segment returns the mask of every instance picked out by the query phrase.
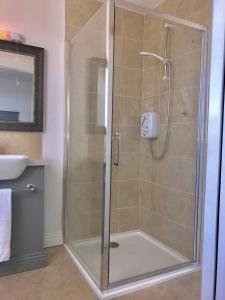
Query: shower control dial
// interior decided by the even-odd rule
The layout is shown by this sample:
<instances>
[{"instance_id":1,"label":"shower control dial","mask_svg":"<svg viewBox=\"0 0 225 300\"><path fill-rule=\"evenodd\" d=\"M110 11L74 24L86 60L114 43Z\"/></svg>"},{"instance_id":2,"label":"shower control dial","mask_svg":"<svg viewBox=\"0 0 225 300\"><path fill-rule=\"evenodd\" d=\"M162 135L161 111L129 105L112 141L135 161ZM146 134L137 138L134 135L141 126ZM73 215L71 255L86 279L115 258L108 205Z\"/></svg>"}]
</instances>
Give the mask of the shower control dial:
<instances>
[{"instance_id":1,"label":"shower control dial","mask_svg":"<svg viewBox=\"0 0 225 300\"><path fill-rule=\"evenodd\" d=\"M142 114L141 123L141 136L144 138L151 138L149 139L157 138L159 135L159 116L157 113L153 112L147 112Z\"/></svg>"}]
</instances>

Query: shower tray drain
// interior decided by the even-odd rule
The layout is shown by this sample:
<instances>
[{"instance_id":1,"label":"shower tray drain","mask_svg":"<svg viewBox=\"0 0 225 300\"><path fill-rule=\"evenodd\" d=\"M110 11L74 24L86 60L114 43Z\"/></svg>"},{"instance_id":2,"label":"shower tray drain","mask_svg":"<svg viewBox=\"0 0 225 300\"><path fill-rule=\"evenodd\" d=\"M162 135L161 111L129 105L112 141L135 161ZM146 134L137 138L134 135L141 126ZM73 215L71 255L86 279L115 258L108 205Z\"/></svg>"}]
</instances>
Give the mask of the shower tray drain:
<instances>
[{"instance_id":1,"label":"shower tray drain","mask_svg":"<svg viewBox=\"0 0 225 300\"><path fill-rule=\"evenodd\" d=\"M118 248L119 247L119 243L117 242L110 242L110 248Z\"/></svg>"}]
</instances>

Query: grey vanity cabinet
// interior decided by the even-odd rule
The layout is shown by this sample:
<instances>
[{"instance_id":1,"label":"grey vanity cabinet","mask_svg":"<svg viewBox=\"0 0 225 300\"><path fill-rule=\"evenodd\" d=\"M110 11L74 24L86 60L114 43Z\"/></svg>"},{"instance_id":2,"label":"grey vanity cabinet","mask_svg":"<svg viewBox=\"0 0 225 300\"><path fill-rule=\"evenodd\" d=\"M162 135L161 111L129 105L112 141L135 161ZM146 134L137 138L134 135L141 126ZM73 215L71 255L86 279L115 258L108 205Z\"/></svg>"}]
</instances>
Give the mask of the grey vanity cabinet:
<instances>
[{"instance_id":1,"label":"grey vanity cabinet","mask_svg":"<svg viewBox=\"0 0 225 300\"><path fill-rule=\"evenodd\" d=\"M0 189L9 188L13 188L12 199L12 227L11 250L11 259L7 262L0 263L0 276L2 276L34 269L46 266L47 264L47 260L44 248L44 166L32 166L27 168L19 178L14 180L0 181ZM34 184L36 188L35 192L29 192L24 190L28 184Z\"/></svg>"}]
</instances>

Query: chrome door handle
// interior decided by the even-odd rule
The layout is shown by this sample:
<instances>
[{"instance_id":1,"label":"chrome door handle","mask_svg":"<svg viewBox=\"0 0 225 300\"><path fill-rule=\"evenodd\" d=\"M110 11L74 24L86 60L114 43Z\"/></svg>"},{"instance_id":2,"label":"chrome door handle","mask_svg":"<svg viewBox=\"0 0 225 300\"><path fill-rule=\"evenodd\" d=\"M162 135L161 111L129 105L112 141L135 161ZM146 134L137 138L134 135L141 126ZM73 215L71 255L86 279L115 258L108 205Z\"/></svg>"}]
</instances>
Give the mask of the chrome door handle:
<instances>
[{"instance_id":1,"label":"chrome door handle","mask_svg":"<svg viewBox=\"0 0 225 300\"><path fill-rule=\"evenodd\" d=\"M121 146L121 137L119 132L115 132L115 134L114 132L112 138L117 141L117 159L115 163L114 161L114 166L119 166L120 164L121 154L120 156Z\"/></svg>"}]
</instances>

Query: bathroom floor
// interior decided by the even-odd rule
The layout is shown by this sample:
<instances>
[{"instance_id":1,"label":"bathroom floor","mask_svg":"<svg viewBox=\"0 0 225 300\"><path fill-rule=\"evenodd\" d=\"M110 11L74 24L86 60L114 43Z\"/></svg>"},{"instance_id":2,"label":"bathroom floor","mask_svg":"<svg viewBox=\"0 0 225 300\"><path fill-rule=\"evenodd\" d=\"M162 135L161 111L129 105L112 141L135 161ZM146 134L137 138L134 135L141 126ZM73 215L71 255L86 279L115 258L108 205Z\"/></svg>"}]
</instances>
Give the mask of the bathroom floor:
<instances>
[{"instance_id":1,"label":"bathroom floor","mask_svg":"<svg viewBox=\"0 0 225 300\"><path fill-rule=\"evenodd\" d=\"M45 268L28 272L0 278L0 299L3 300L97 300L97 298L90 288L70 257L65 249L61 246L48 249L47 254L48 252L49 265ZM193 273L177 279L171 280L167 282L135 293L120 297L114 298L118 300L200 300L200 273Z\"/></svg>"},{"instance_id":2,"label":"bathroom floor","mask_svg":"<svg viewBox=\"0 0 225 300\"><path fill-rule=\"evenodd\" d=\"M133 231L117 234L111 234L111 241L118 243L119 247L110 249L110 282L115 282L136 276L180 264L189 260L180 255L172 249L161 243L145 233L141 231ZM74 248L87 267L97 280L99 280L98 276L100 272L99 267L101 263L101 246L100 239L96 238L76 243L74 243ZM120 268L122 264L124 268Z\"/></svg>"}]
</instances>

